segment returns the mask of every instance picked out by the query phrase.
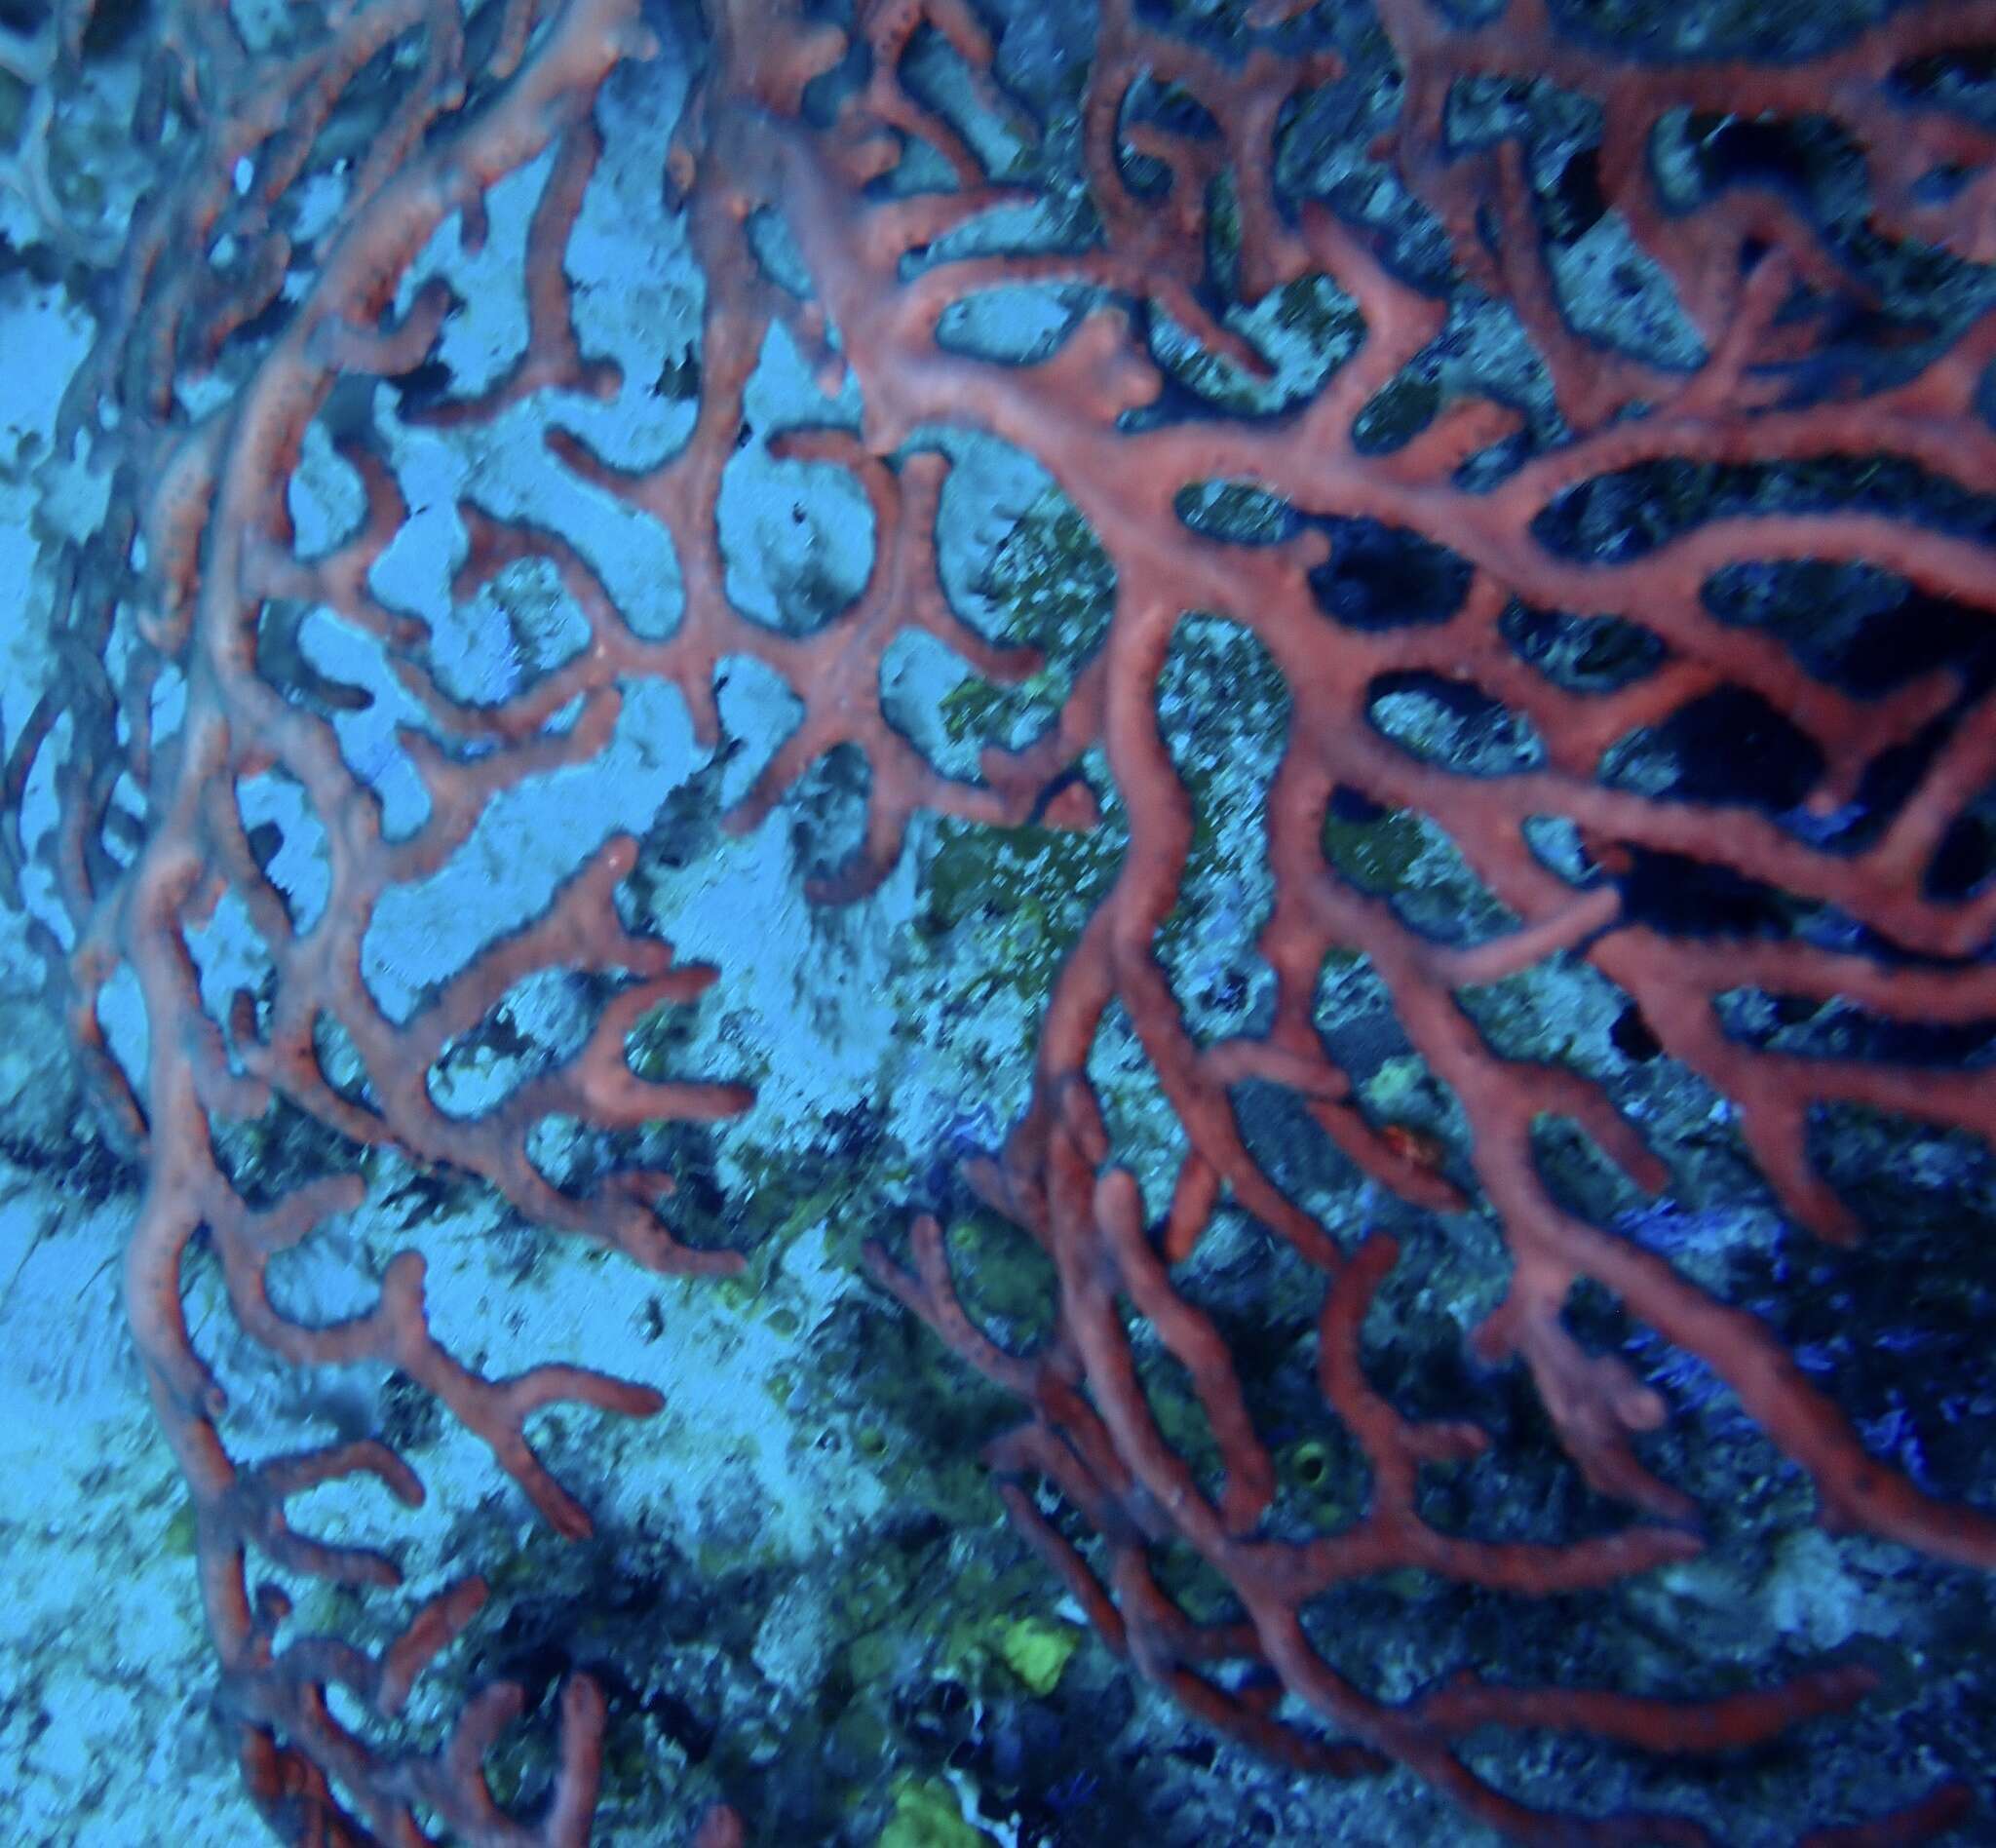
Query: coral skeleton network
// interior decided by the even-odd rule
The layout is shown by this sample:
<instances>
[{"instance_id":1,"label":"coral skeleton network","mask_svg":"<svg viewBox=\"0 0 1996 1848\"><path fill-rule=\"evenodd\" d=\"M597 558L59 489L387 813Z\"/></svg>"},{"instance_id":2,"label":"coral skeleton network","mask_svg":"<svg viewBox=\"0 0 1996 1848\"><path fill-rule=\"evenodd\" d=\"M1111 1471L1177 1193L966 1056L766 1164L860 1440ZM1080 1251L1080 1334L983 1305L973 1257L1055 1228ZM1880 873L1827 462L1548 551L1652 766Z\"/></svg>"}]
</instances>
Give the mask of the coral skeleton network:
<instances>
[{"instance_id":1,"label":"coral skeleton network","mask_svg":"<svg viewBox=\"0 0 1996 1848\"><path fill-rule=\"evenodd\" d=\"M0 10L0 488L9 500L0 818L9 1536L22 1585L1 1629L0 1784L23 1842L923 1844L1899 1844L1996 1838L1996 5L1977 0L26 0Z\"/></svg>"}]
</instances>

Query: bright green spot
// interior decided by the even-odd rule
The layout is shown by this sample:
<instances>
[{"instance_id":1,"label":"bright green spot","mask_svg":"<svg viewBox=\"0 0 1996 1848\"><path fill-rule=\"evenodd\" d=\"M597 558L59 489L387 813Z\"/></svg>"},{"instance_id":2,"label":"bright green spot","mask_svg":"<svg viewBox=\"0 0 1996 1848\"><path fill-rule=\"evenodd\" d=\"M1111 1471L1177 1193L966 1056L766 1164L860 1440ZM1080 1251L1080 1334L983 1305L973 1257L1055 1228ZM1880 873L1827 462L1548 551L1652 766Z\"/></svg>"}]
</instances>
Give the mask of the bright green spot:
<instances>
[{"instance_id":1,"label":"bright green spot","mask_svg":"<svg viewBox=\"0 0 1996 1848\"><path fill-rule=\"evenodd\" d=\"M1082 1631L1071 1625L1029 1618L1016 1621L1007 1628L1000 1641L1000 1654L1009 1668L1034 1694L1043 1697L1052 1692L1082 1638Z\"/></svg>"},{"instance_id":2,"label":"bright green spot","mask_svg":"<svg viewBox=\"0 0 1996 1848\"><path fill-rule=\"evenodd\" d=\"M939 1780L904 1783L898 1791L895 1813L877 1839L876 1848L979 1848L993 1839L963 1821L954 1793Z\"/></svg>"}]
</instances>

